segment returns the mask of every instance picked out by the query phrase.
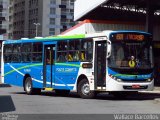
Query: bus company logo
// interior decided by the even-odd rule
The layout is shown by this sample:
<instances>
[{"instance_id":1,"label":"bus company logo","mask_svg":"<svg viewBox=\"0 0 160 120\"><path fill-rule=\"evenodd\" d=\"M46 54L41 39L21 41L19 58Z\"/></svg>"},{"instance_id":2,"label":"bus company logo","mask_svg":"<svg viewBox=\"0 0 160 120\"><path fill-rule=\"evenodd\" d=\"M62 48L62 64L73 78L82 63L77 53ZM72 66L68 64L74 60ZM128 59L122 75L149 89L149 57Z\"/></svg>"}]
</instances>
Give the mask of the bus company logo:
<instances>
[{"instance_id":1,"label":"bus company logo","mask_svg":"<svg viewBox=\"0 0 160 120\"><path fill-rule=\"evenodd\" d=\"M78 70L75 68L65 68L65 72L76 72Z\"/></svg>"},{"instance_id":2,"label":"bus company logo","mask_svg":"<svg viewBox=\"0 0 160 120\"><path fill-rule=\"evenodd\" d=\"M76 72L78 70L75 68L56 68L56 72Z\"/></svg>"},{"instance_id":3,"label":"bus company logo","mask_svg":"<svg viewBox=\"0 0 160 120\"><path fill-rule=\"evenodd\" d=\"M24 72L31 72L31 69L24 69Z\"/></svg>"}]
</instances>

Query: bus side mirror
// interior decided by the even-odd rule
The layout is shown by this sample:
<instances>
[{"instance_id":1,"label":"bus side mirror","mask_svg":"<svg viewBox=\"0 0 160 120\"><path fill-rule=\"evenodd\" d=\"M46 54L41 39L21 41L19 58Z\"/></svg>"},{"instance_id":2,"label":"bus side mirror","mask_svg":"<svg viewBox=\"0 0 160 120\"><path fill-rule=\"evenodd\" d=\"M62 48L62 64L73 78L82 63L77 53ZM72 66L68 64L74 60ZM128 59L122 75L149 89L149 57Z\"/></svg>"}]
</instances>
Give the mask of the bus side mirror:
<instances>
[{"instance_id":1,"label":"bus side mirror","mask_svg":"<svg viewBox=\"0 0 160 120\"><path fill-rule=\"evenodd\" d=\"M111 55L111 41L107 40L107 57L108 59Z\"/></svg>"}]
</instances>

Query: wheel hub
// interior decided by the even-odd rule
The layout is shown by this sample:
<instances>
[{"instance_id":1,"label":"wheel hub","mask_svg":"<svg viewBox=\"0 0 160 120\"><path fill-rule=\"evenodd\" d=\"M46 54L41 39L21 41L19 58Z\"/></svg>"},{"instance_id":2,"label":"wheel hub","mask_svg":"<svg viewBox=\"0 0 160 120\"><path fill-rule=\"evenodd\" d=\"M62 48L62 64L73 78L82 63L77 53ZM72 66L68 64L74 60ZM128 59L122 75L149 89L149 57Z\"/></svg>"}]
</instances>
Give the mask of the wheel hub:
<instances>
[{"instance_id":1,"label":"wheel hub","mask_svg":"<svg viewBox=\"0 0 160 120\"><path fill-rule=\"evenodd\" d=\"M86 95L89 94L90 91L89 84L87 83L83 85L82 88L82 93Z\"/></svg>"},{"instance_id":2,"label":"wheel hub","mask_svg":"<svg viewBox=\"0 0 160 120\"><path fill-rule=\"evenodd\" d=\"M31 91L31 84L32 83L28 82L26 84L26 91L29 91L27 92Z\"/></svg>"}]
</instances>

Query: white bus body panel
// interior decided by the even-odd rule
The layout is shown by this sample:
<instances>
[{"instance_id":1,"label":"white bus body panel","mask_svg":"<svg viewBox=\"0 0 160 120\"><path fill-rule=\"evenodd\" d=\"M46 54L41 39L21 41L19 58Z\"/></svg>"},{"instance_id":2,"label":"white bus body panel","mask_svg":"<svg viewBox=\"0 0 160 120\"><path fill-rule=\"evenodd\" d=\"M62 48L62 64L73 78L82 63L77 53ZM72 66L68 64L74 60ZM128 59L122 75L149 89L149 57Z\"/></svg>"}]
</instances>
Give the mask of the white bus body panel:
<instances>
[{"instance_id":1,"label":"white bus body panel","mask_svg":"<svg viewBox=\"0 0 160 120\"><path fill-rule=\"evenodd\" d=\"M1 72L0 79L1 83L4 83L4 65L3 54L3 50L4 42L2 42L1 53Z\"/></svg>"},{"instance_id":2,"label":"white bus body panel","mask_svg":"<svg viewBox=\"0 0 160 120\"><path fill-rule=\"evenodd\" d=\"M153 80L150 82L140 82L136 83L138 82L133 83L132 81L132 83L126 82L119 82L115 80L114 80L108 76L106 82L106 91L152 91L154 87L154 80ZM124 89L123 86L132 86L133 85L148 86L148 88L146 89Z\"/></svg>"}]
</instances>

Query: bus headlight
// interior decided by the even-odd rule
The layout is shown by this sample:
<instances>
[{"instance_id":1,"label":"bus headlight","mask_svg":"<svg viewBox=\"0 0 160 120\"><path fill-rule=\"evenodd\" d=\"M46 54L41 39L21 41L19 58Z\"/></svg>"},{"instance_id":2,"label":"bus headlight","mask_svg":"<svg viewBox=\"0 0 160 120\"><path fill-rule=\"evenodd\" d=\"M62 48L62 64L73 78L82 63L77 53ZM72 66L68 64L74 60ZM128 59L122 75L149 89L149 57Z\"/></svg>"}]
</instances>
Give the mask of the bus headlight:
<instances>
[{"instance_id":1,"label":"bus headlight","mask_svg":"<svg viewBox=\"0 0 160 120\"><path fill-rule=\"evenodd\" d=\"M151 82L153 79L154 78L149 78L148 77L147 82Z\"/></svg>"},{"instance_id":2,"label":"bus headlight","mask_svg":"<svg viewBox=\"0 0 160 120\"><path fill-rule=\"evenodd\" d=\"M122 80L112 75L109 75L111 78L119 82L122 82Z\"/></svg>"},{"instance_id":3,"label":"bus headlight","mask_svg":"<svg viewBox=\"0 0 160 120\"><path fill-rule=\"evenodd\" d=\"M115 79L119 82L122 82L122 80L120 79Z\"/></svg>"}]
</instances>

